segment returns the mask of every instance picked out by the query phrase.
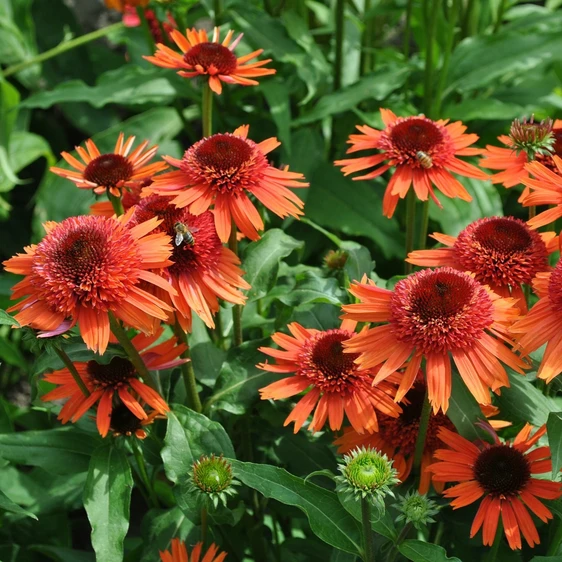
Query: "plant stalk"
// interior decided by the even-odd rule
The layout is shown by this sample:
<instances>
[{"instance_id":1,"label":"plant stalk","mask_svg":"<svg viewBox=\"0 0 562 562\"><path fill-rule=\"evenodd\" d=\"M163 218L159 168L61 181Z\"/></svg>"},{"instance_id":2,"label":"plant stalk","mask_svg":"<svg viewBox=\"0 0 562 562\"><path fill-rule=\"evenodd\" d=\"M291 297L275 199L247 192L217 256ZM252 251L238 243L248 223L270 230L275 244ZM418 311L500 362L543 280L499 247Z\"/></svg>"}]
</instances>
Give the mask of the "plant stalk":
<instances>
[{"instance_id":1,"label":"plant stalk","mask_svg":"<svg viewBox=\"0 0 562 562\"><path fill-rule=\"evenodd\" d=\"M416 224L416 195L414 189L410 188L406 197L406 257L414 250L414 237ZM405 274L411 273L414 265L405 261Z\"/></svg>"},{"instance_id":2,"label":"plant stalk","mask_svg":"<svg viewBox=\"0 0 562 562\"><path fill-rule=\"evenodd\" d=\"M398 547L406 538L411 529L412 525L411 523L407 523L402 529L399 534L395 541L393 546L387 558L386 562L394 562L399 552Z\"/></svg>"},{"instance_id":3,"label":"plant stalk","mask_svg":"<svg viewBox=\"0 0 562 562\"><path fill-rule=\"evenodd\" d=\"M411 28L411 21L413 5L413 0L408 0L406 9L405 24L403 36L403 53L406 59L409 57L410 46Z\"/></svg>"},{"instance_id":4,"label":"plant stalk","mask_svg":"<svg viewBox=\"0 0 562 562\"><path fill-rule=\"evenodd\" d=\"M138 439L134 438L132 440L132 446L133 452L138 468L141 479L147 491L150 502L152 507L157 508L159 507L159 503L148 475L144 458Z\"/></svg>"},{"instance_id":5,"label":"plant stalk","mask_svg":"<svg viewBox=\"0 0 562 562\"><path fill-rule=\"evenodd\" d=\"M64 350L58 347L54 346L54 350L65 366L69 371L73 378L85 397L89 397L90 393L86 385L82 379L75 366Z\"/></svg>"},{"instance_id":6,"label":"plant stalk","mask_svg":"<svg viewBox=\"0 0 562 562\"><path fill-rule=\"evenodd\" d=\"M497 528L496 533L492 547L487 556L484 562L496 562L496 560L503 533L503 527L502 522L500 517Z\"/></svg>"},{"instance_id":7,"label":"plant stalk","mask_svg":"<svg viewBox=\"0 0 562 562\"><path fill-rule=\"evenodd\" d=\"M335 47L334 68L333 91L337 91L341 88L342 82L343 48L343 43L345 19L345 0L336 0L335 15Z\"/></svg>"},{"instance_id":8,"label":"plant stalk","mask_svg":"<svg viewBox=\"0 0 562 562\"><path fill-rule=\"evenodd\" d=\"M371 507L367 499L361 497L361 505L362 525L364 548L364 554L363 558L364 562L375 562L373 539L373 535L370 518L371 514Z\"/></svg>"},{"instance_id":9,"label":"plant stalk","mask_svg":"<svg viewBox=\"0 0 562 562\"><path fill-rule=\"evenodd\" d=\"M108 198L112 205L114 211L117 216L120 216L124 214L124 209L121 198L114 195L113 195L108 188L107 193Z\"/></svg>"},{"instance_id":10,"label":"plant stalk","mask_svg":"<svg viewBox=\"0 0 562 562\"><path fill-rule=\"evenodd\" d=\"M498 8L497 17L494 27L493 32L494 34L498 32L501 26L503 20L503 16L505 12L505 10L507 6L507 0L501 0L500 4Z\"/></svg>"},{"instance_id":11,"label":"plant stalk","mask_svg":"<svg viewBox=\"0 0 562 562\"><path fill-rule=\"evenodd\" d=\"M362 43L361 62L360 67L362 76L370 73L373 69L373 52L372 54L373 42L374 18L369 14L371 7L371 0L365 0L363 13L364 15L364 30L362 36Z\"/></svg>"},{"instance_id":12,"label":"plant stalk","mask_svg":"<svg viewBox=\"0 0 562 562\"><path fill-rule=\"evenodd\" d=\"M205 547L206 540L207 536L208 526L208 513L206 507L203 506L201 509L201 542L203 543L203 547Z\"/></svg>"},{"instance_id":13,"label":"plant stalk","mask_svg":"<svg viewBox=\"0 0 562 562\"><path fill-rule=\"evenodd\" d=\"M422 250L425 249L427 241L427 235L429 219L429 200L427 200L422 202L422 215L420 225L419 238L418 245L418 249Z\"/></svg>"},{"instance_id":14,"label":"plant stalk","mask_svg":"<svg viewBox=\"0 0 562 562\"><path fill-rule=\"evenodd\" d=\"M423 106L425 115L430 117L432 106L432 92L434 77L434 66L433 61L436 23L440 5L442 0L427 0L427 6L429 7L428 22L426 40L427 40L425 61L424 78L424 95Z\"/></svg>"},{"instance_id":15,"label":"plant stalk","mask_svg":"<svg viewBox=\"0 0 562 562\"><path fill-rule=\"evenodd\" d=\"M222 0L214 0L213 5L214 18L214 22L215 26L219 26L220 24L222 11Z\"/></svg>"},{"instance_id":16,"label":"plant stalk","mask_svg":"<svg viewBox=\"0 0 562 562\"><path fill-rule=\"evenodd\" d=\"M202 406L197 389L197 384L189 347L181 355L181 357L189 359L189 361L181 365L181 371L186 391L188 406L197 412L202 412ZM187 335L177 321L173 327L174 332L178 340L188 346Z\"/></svg>"},{"instance_id":17,"label":"plant stalk","mask_svg":"<svg viewBox=\"0 0 562 562\"><path fill-rule=\"evenodd\" d=\"M420 417L419 430L416 442L414 455L413 468L414 473L418 478L420 475L420 469L425 445L431 412L431 406L428 397L428 391L426 387L426 392Z\"/></svg>"},{"instance_id":18,"label":"plant stalk","mask_svg":"<svg viewBox=\"0 0 562 562\"><path fill-rule=\"evenodd\" d=\"M156 44L149 25L145 15L144 7L138 6L137 5L136 10L137 14L140 20L142 29L145 36L146 42L150 53L154 53L156 50Z\"/></svg>"},{"instance_id":19,"label":"plant stalk","mask_svg":"<svg viewBox=\"0 0 562 562\"><path fill-rule=\"evenodd\" d=\"M242 315L242 305L235 304L232 309L233 313L233 345L238 346L242 344L243 340L241 317ZM229 249L236 255L238 255L237 227L233 222L228 244Z\"/></svg>"},{"instance_id":20,"label":"plant stalk","mask_svg":"<svg viewBox=\"0 0 562 562\"><path fill-rule=\"evenodd\" d=\"M202 98L202 122L203 136L208 137L212 135L212 118L213 102L212 91L209 85L206 81L203 87Z\"/></svg>"},{"instance_id":21,"label":"plant stalk","mask_svg":"<svg viewBox=\"0 0 562 562\"><path fill-rule=\"evenodd\" d=\"M555 556L558 554L562 540L562 521L557 518L555 525L556 525L555 530L554 537L550 540L548 549L547 556Z\"/></svg>"}]
</instances>

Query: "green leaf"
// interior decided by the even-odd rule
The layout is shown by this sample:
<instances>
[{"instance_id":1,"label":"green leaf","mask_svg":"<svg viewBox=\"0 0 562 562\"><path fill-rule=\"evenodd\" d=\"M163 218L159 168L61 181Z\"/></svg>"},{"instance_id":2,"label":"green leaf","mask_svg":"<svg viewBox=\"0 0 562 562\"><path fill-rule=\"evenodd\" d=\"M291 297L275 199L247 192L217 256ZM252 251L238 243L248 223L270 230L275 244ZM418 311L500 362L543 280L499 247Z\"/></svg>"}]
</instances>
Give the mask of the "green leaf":
<instances>
[{"instance_id":1,"label":"green leaf","mask_svg":"<svg viewBox=\"0 0 562 562\"><path fill-rule=\"evenodd\" d=\"M291 119L289 91L285 82L279 79L275 80L270 80L261 85L261 89L268 103L271 116L277 128L278 135L284 149L289 156L291 153L291 134L290 127Z\"/></svg>"},{"instance_id":2,"label":"green leaf","mask_svg":"<svg viewBox=\"0 0 562 562\"><path fill-rule=\"evenodd\" d=\"M1 457L13 463L39 467L54 474L71 474L88 470L90 456L99 443L99 439L79 431L72 427L66 427L49 430L29 431L10 434L0 434L0 445Z\"/></svg>"},{"instance_id":3,"label":"green leaf","mask_svg":"<svg viewBox=\"0 0 562 562\"><path fill-rule=\"evenodd\" d=\"M551 452L552 464L552 479L555 479L562 466L562 413L558 412L551 412L548 417L547 422L547 434Z\"/></svg>"},{"instance_id":4,"label":"green leaf","mask_svg":"<svg viewBox=\"0 0 562 562\"><path fill-rule=\"evenodd\" d=\"M0 510L2 510L32 518L37 520L37 517L32 513L24 509L15 503L7 496L0 489Z\"/></svg>"},{"instance_id":5,"label":"green leaf","mask_svg":"<svg viewBox=\"0 0 562 562\"><path fill-rule=\"evenodd\" d=\"M526 114L525 108L518 104L505 102L495 98L480 98L464 100L456 104L447 105L443 111L443 114L448 116L452 121L459 120L466 122L477 120L504 120L511 121L516 118Z\"/></svg>"},{"instance_id":6,"label":"green leaf","mask_svg":"<svg viewBox=\"0 0 562 562\"><path fill-rule=\"evenodd\" d=\"M295 310L290 321L295 321L308 328L320 330L326 330L335 328L340 326L341 322L340 316L340 308L332 305L322 304L317 304L313 306L307 305L299 309Z\"/></svg>"},{"instance_id":7,"label":"green leaf","mask_svg":"<svg viewBox=\"0 0 562 562\"><path fill-rule=\"evenodd\" d=\"M81 551L68 548L45 545L32 545L29 550L40 553L48 557L55 562L95 562L95 555L89 552Z\"/></svg>"},{"instance_id":8,"label":"green leaf","mask_svg":"<svg viewBox=\"0 0 562 562\"><path fill-rule=\"evenodd\" d=\"M373 270L375 265L370 254L369 250L365 247L353 241L343 241L340 245L341 249L345 250L348 256L345 266L345 271L346 271L350 281L360 281L364 275L369 275Z\"/></svg>"},{"instance_id":9,"label":"green leaf","mask_svg":"<svg viewBox=\"0 0 562 562\"><path fill-rule=\"evenodd\" d=\"M452 390L447 415L453 423L459 434L471 441L478 440L481 436L478 429L475 425L476 422L486 419L477 402L456 370L452 369Z\"/></svg>"},{"instance_id":10,"label":"green leaf","mask_svg":"<svg viewBox=\"0 0 562 562\"><path fill-rule=\"evenodd\" d=\"M6 325L19 327L19 324L15 318L14 318L8 313L4 310L0 309L0 325Z\"/></svg>"},{"instance_id":11,"label":"green leaf","mask_svg":"<svg viewBox=\"0 0 562 562\"><path fill-rule=\"evenodd\" d=\"M303 247L303 243L287 235L281 229L272 229L265 232L261 239L248 245L244 252L242 269L246 272L244 277L251 287L248 293L248 302L263 298L275 285L278 274L280 261L291 254L294 250Z\"/></svg>"},{"instance_id":12,"label":"green leaf","mask_svg":"<svg viewBox=\"0 0 562 562\"><path fill-rule=\"evenodd\" d=\"M203 455L215 454L233 458L235 454L230 440L223 427L217 422L212 421L207 417L181 405L175 404L172 411L168 413L168 426L164 441L165 445L161 452L163 462L168 479L175 483L179 480L189 476L193 462Z\"/></svg>"},{"instance_id":13,"label":"green leaf","mask_svg":"<svg viewBox=\"0 0 562 562\"><path fill-rule=\"evenodd\" d=\"M461 562L461 560L455 557L448 558L445 549L441 546L413 539L406 539L398 547L399 552L409 560L413 562Z\"/></svg>"},{"instance_id":14,"label":"green leaf","mask_svg":"<svg viewBox=\"0 0 562 562\"><path fill-rule=\"evenodd\" d=\"M299 476L310 476L311 473L321 471L326 469L334 473L337 471L337 463L333 453L329 448L330 442L323 443L318 439L312 440L301 433L295 434L288 434L283 435L275 452L284 465L293 473Z\"/></svg>"},{"instance_id":15,"label":"green leaf","mask_svg":"<svg viewBox=\"0 0 562 562\"><path fill-rule=\"evenodd\" d=\"M279 300L285 304L293 307L305 304L314 303L325 303L337 305L341 304L342 300L345 296L345 292L341 290L336 279L319 277L315 272L308 270L296 275L296 285L289 293L280 297Z\"/></svg>"},{"instance_id":16,"label":"green leaf","mask_svg":"<svg viewBox=\"0 0 562 562\"><path fill-rule=\"evenodd\" d=\"M312 531L322 540L330 545L350 553L356 554L361 552L360 528L358 523L340 504L335 493L327 490L309 482L305 483L302 479L292 475L283 469L263 464L258 464L236 461L232 461L233 468L238 479L248 486L255 489L268 498L272 498L284 504L295 506L305 513L309 521Z\"/></svg>"},{"instance_id":17,"label":"green leaf","mask_svg":"<svg viewBox=\"0 0 562 562\"><path fill-rule=\"evenodd\" d=\"M11 365L17 366L25 372L28 370L27 362L20 349L19 346L7 338L0 338L0 359Z\"/></svg>"},{"instance_id":18,"label":"green leaf","mask_svg":"<svg viewBox=\"0 0 562 562\"><path fill-rule=\"evenodd\" d=\"M129 527L130 502L133 484L131 470L124 451L108 446L102 446L94 452L90 464L84 491L84 506L92 528L91 540L97 559L106 562L122 562L124 553L124 539Z\"/></svg>"}]
</instances>

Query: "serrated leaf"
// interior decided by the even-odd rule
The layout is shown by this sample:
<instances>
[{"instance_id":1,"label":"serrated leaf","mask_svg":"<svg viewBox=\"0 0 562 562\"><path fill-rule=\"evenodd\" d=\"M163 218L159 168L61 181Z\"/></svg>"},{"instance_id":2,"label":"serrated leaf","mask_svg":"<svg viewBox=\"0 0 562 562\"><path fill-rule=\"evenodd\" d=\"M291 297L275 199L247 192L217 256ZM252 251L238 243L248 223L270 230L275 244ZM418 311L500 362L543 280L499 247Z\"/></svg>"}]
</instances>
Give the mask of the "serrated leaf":
<instances>
[{"instance_id":1,"label":"serrated leaf","mask_svg":"<svg viewBox=\"0 0 562 562\"><path fill-rule=\"evenodd\" d=\"M409 560L413 562L461 562L461 560L455 557L448 558L444 548L438 545L424 542L419 540L407 539L402 542L398 548L399 552Z\"/></svg>"},{"instance_id":2,"label":"serrated leaf","mask_svg":"<svg viewBox=\"0 0 562 562\"><path fill-rule=\"evenodd\" d=\"M2 510L32 518L37 520L37 517L32 513L24 509L18 505L14 502L0 490L0 510Z\"/></svg>"},{"instance_id":3,"label":"serrated leaf","mask_svg":"<svg viewBox=\"0 0 562 562\"><path fill-rule=\"evenodd\" d=\"M122 562L124 553L124 539L129 528L130 502L133 485L133 480L130 467L124 452L110 446L102 446L95 451L92 457L84 490L84 506L92 528L91 540L97 559L106 562Z\"/></svg>"},{"instance_id":4,"label":"serrated leaf","mask_svg":"<svg viewBox=\"0 0 562 562\"><path fill-rule=\"evenodd\" d=\"M547 434L551 453L552 465L552 478L555 479L562 466L562 413L558 412L551 412L548 417L547 422Z\"/></svg>"}]
</instances>

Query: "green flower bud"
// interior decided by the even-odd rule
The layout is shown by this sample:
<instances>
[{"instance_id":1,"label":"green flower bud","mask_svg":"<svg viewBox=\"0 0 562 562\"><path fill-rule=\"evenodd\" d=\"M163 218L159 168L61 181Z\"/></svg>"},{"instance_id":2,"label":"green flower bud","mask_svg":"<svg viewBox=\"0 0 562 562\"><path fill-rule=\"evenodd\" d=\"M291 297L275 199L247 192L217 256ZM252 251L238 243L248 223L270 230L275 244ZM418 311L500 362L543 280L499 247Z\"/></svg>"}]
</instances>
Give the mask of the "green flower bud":
<instances>
[{"instance_id":1,"label":"green flower bud","mask_svg":"<svg viewBox=\"0 0 562 562\"><path fill-rule=\"evenodd\" d=\"M202 456L199 460L194 462L191 477L190 490L200 494L211 502L216 509L220 500L225 506L228 496L236 493L233 487L240 484L233 477L232 467L230 463L221 456L217 458L214 454L210 456Z\"/></svg>"},{"instance_id":2,"label":"green flower bud","mask_svg":"<svg viewBox=\"0 0 562 562\"><path fill-rule=\"evenodd\" d=\"M556 140L553 133L553 122L549 117L539 123L534 122L534 116L532 116L528 122L526 118L521 121L517 119L513 121L510 131L510 138L514 145L518 154L523 150L527 155L529 160L533 160L536 155L550 156L553 151L553 147Z\"/></svg>"},{"instance_id":3,"label":"green flower bud","mask_svg":"<svg viewBox=\"0 0 562 562\"><path fill-rule=\"evenodd\" d=\"M416 529L421 530L423 526L435 520L431 517L438 513L439 507L434 501L428 499L426 495L420 495L418 491L407 492L405 497L400 497L398 503L393 505L402 513L397 516L396 521L404 521L413 525Z\"/></svg>"}]
</instances>

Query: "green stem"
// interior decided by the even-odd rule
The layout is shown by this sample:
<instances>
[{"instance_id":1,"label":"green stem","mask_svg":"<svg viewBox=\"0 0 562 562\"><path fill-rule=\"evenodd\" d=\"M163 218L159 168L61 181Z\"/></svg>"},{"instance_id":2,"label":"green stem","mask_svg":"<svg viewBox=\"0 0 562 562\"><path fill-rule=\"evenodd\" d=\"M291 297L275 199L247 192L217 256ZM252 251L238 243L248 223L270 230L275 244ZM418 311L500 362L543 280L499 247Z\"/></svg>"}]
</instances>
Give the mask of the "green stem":
<instances>
[{"instance_id":1,"label":"green stem","mask_svg":"<svg viewBox=\"0 0 562 562\"><path fill-rule=\"evenodd\" d=\"M220 24L220 20L222 12L222 0L214 0L213 4L214 20L215 26L219 26Z\"/></svg>"},{"instance_id":2,"label":"green stem","mask_svg":"<svg viewBox=\"0 0 562 562\"><path fill-rule=\"evenodd\" d=\"M474 32L474 21L473 23L474 15L474 11L476 4L475 0L468 0L467 6L464 15L462 25L463 37L473 36Z\"/></svg>"},{"instance_id":3,"label":"green stem","mask_svg":"<svg viewBox=\"0 0 562 562\"><path fill-rule=\"evenodd\" d=\"M427 200L422 202L422 215L420 225L418 248L422 250L425 249L427 241L427 235L429 219L429 200Z\"/></svg>"},{"instance_id":4,"label":"green stem","mask_svg":"<svg viewBox=\"0 0 562 562\"><path fill-rule=\"evenodd\" d=\"M212 115L213 105L212 90L211 90L208 82L206 81L203 87L202 98L202 120L203 136L208 137L212 135Z\"/></svg>"},{"instance_id":5,"label":"green stem","mask_svg":"<svg viewBox=\"0 0 562 562\"><path fill-rule=\"evenodd\" d=\"M427 388L420 417L419 430L416 442L414 455L413 468L414 474L419 478L422 458L424 450L431 411L431 406L428 399L428 391Z\"/></svg>"},{"instance_id":6,"label":"green stem","mask_svg":"<svg viewBox=\"0 0 562 562\"><path fill-rule=\"evenodd\" d=\"M361 498L361 505L362 525L364 548L364 554L363 558L364 562L374 562L375 560L374 554L373 535L370 518L370 505L368 500L364 498Z\"/></svg>"},{"instance_id":7,"label":"green stem","mask_svg":"<svg viewBox=\"0 0 562 562\"><path fill-rule=\"evenodd\" d=\"M206 507L202 507L201 510L201 542L203 543L203 547L205 547L206 540L207 536L208 526L208 513Z\"/></svg>"},{"instance_id":8,"label":"green stem","mask_svg":"<svg viewBox=\"0 0 562 562\"><path fill-rule=\"evenodd\" d=\"M372 70L372 65L373 53L372 55L373 41L374 19L369 13L371 6L371 0L365 0L364 5L364 23L365 27L362 36L362 41L361 62L360 66L362 75L369 74Z\"/></svg>"},{"instance_id":9,"label":"green stem","mask_svg":"<svg viewBox=\"0 0 562 562\"><path fill-rule=\"evenodd\" d=\"M132 440L132 446L133 452L138 468L141 479L147 491L150 502L152 507L157 508L159 507L159 503L150 480L140 445L138 439L134 438Z\"/></svg>"},{"instance_id":10,"label":"green stem","mask_svg":"<svg viewBox=\"0 0 562 562\"><path fill-rule=\"evenodd\" d=\"M112 312L108 312L109 316L111 330L127 354L131 362L135 368L138 374L148 386L157 391L158 391L157 384L154 378L146 366L139 353L129 339L124 329L115 317Z\"/></svg>"},{"instance_id":11,"label":"green stem","mask_svg":"<svg viewBox=\"0 0 562 562\"><path fill-rule=\"evenodd\" d=\"M406 18L404 31L403 38L403 52L405 57L408 58L410 49L411 25L411 19L413 7L413 0L408 0L406 11Z\"/></svg>"},{"instance_id":12,"label":"green stem","mask_svg":"<svg viewBox=\"0 0 562 562\"><path fill-rule=\"evenodd\" d=\"M407 523L402 529L399 534L394 543L388 555L387 562L394 562L399 552L398 548L401 543L405 540L409 533L412 526L412 523Z\"/></svg>"},{"instance_id":13,"label":"green stem","mask_svg":"<svg viewBox=\"0 0 562 562\"><path fill-rule=\"evenodd\" d=\"M137 14L140 20L143 31L149 52L152 54L156 51L156 44L149 25L145 15L145 11L143 7L137 5L136 10Z\"/></svg>"},{"instance_id":14,"label":"green stem","mask_svg":"<svg viewBox=\"0 0 562 562\"><path fill-rule=\"evenodd\" d=\"M411 188L408 192L406 199L406 258L409 253L413 251L414 247L414 239L416 216L416 196L415 191ZM405 273L408 274L412 272L413 264L405 262Z\"/></svg>"},{"instance_id":15,"label":"green stem","mask_svg":"<svg viewBox=\"0 0 562 562\"><path fill-rule=\"evenodd\" d=\"M65 352L61 348L54 346L54 350L65 366L69 371L73 378L85 397L89 397L90 393L86 385L80 376L76 368L71 360Z\"/></svg>"},{"instance_id":16,"label":"green stem","mask_svg":"<svg viewBox=\"0 0 562 562\"><path fill-rule=\"evenodd\" d=\"M234 346L238 346L242 344L243 340L241 317L242 315L242 306L234 304L233 309L233 342ZM233 223L228 243L228 247L234 254L238 256L237 226Z\"/></svg>"},{"instance_id":17,"label":"green stem","mask_svg":"<svg viewBox=\"0 0 562 562\"><path fill-rule=\"evenodd\" d=\"M506 6L507 8L507 0L501 0L500 4L498 8L497 18L494 26L493 33L497 33L499 30L501 26L503 20L503 16L505 12Z\"/></svg>"},{"instance_id":18,"label":"green stem","mask_svg":"<svg viewBox=\"0 0 562 562\"><path fill-rule=\"evenodd\" d=\"M345 23L345 0L336 0L335 17L335 46L334 69L334 73L333 90L336 91L340 89L342 84L343 50L344 25Z\"/></svg>"},{"instance_id":19,"label":"green stem","mask_svg":"<svg viewBox=\"0 0 562 562\"><path fill-rule=\"evenodd\" d=\"M192 361L191 360L189 345L186 350L181 355L181 357L189 359L189 361L180 365L186 391L188 406L197 412L202 412L202 406L197 389L196 379ZM177 321L173 327L175 335L180 342L188 345L187 336L183 329L181 327Z\"/></svg>"},{"instance_id":20,"label":"green stem","mask_svg":"<svg viewBox=\"0 0 562 562\"><path fill-rule=\"evenodd\" d=\"M84 44L102 37L125 26L121 21L114 24L60 44L53 48L30 59L11 66L4 70L2 74L4 78L19 72L35 64L41 63Z\"/></svg>"},{"instance_id":21,"label":"green stem","mask_svg":"<svg viewBox=\"0 0 562 562\"><path fill-rule=\"evenodd\" d=\"M555 530L554 536L552 540L550 540L548 549L547 556L557 556L562 540L562 521L557 517L555 524L556 525Z\"/></svg>"},{"instance_id":22,"label":"green stem","mask_svg":"<svg viewBox=\"0 0 562 562\"><path fill-rule=\"evenodd\" d=\"M485 559L485 562L496 562L496 560L503 533L503 527L502 522L500 517L498 524L494 541L491 549Z\"/></svg>"},{"instance_id":23,"label":"green stem","mask_svg":"<svg viewBox=\"0 0 562 562\"><path fill-rule=\"evenodd\" d=\"M439 9L442 0L433 0L432 4L429 8L429 15L426 39L427 43L426 48L424 79L424 104L423 104L425 115L430 116L432 104L433 71L434 71L433 62L435 32L437 17Z\"/></svg>"},{"instance_id":24,"label":"green stem","mask_svg":"<svg viewBox=\"0 0 562 562\"><path fill-rule=\"evenodd\" d=\"M121 198L114 195L108 190L107 191L108 198L112 205L115 213L118 217L124 214L124 209Z\"/></svg>"}]
</instances>

